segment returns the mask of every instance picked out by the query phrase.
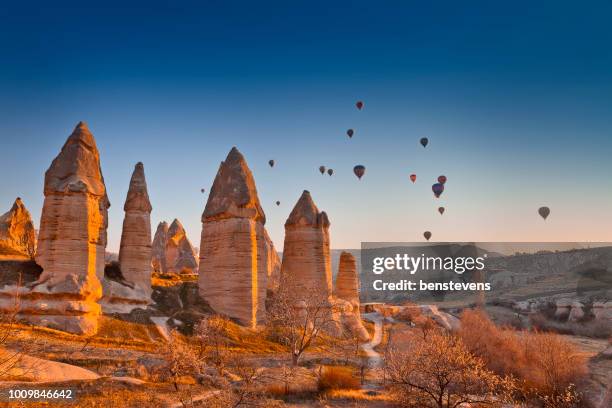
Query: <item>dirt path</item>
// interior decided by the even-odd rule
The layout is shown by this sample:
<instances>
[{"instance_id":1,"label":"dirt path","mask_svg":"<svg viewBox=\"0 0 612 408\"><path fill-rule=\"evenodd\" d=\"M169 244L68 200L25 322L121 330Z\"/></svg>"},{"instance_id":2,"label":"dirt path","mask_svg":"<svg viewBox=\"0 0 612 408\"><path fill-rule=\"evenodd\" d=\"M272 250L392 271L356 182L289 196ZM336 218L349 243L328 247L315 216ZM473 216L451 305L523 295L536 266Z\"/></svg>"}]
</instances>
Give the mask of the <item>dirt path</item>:
<instances>
[{"instance_id":1,"label":"dirt path","mask_svg":"<svg viewBox=\"0 0 612 408\"><path fill-rule=\"evenodd\" d=\"M383 324L384 318L378 311L373 313L367 313L362 315L363 318L374 323L374 334L370 342L366 343L361 346L363 350L367 355L369 360L368 365L373 368L382 366L382 358L380 354L373 349L382 342L383 334Z\"/></svg>"}]
</instances>

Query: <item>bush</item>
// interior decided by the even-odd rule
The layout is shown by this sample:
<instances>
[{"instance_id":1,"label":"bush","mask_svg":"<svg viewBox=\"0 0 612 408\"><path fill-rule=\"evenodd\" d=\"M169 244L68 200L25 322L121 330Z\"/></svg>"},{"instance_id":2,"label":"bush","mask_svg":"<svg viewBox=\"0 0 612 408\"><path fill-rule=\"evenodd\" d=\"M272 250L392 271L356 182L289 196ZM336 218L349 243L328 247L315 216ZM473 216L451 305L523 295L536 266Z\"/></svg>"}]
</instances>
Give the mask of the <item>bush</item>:
<instances>
[{"instance_id":1,"label":"bush","mask_svg":"<svg viewBox=\"0 0 612 408\"><path fill-rule=\"evenodd\" d=\"M339 366L323 366L318 379L318 387L319 391L325 391L343 389L356 389L360 388L360 384L359 379L354 376L351 368Z\"/></svg>"},{"instance_id":2,"label":"bush","mask_svg":"<svg viewBox=\"0 0 612 408\"><path fill-rule=\"evenodd\" d=\"M534 397L543 402L555 400L563 397L572 384L579 384L586 372L586 360L578 351L575 346L557 334L537 332L522 332L518 333L513 330L497 327L483 311L465 311L461 317L461 327L459 334L470 351L484 360L488 368L499 374L510 374L521 380L522 386L520 390L525 397Z\"/></svg>"}]
</instances>

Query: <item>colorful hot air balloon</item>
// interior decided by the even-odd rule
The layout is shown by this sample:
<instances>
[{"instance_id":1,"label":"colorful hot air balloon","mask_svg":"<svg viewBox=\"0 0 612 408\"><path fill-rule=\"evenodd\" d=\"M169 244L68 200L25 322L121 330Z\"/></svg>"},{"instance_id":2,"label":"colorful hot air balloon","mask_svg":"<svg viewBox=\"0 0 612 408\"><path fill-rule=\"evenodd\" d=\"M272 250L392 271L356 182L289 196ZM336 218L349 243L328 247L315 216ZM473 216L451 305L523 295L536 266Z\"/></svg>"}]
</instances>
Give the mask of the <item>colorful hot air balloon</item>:
<instances>
[{"instance_id":1,"label":"colorful hot air balloon","mask_svg":"<svg viewBox=\"0 0 612 408\"><path fill-rule=\"evenodd\" d=\"M347 134L349 138L353 138L352 137L354 133L354 130L353 129L349 129L346 131L346 135Z\"/></svg>"},{"instance_id":2,"label":"colorful hot air balloon","mask_svg":"<svg viewBox=\"0 0 612 408\"><path fill-rule=\"evenodd\" d=\"M270 166L270 167L274 167L275 161L273 160L269 160L269 162L268 162Z\"/></svg>"},{"instance_id":3,"label":"colorful hot air balloon","mask_svg":"<svg viewBox=\"0 0 612 408\"><path fill-rule=\"evenodd\" d=\"M423 234L423 235L427 241L429 241L432 235L433 234L429 231L425 231Z\"/></svg>"},{"instance_id":4,"label":"colorful hot air balloon","mask_svg":"<svg viewBox=\"0 0 612 408\"><path fill-rule=\"evenodd\" d=\"M362 110L364 105L363 101L357 101L356 104L355 104L358 110Z\"/></svg>"},{"instance_id":5,"label":"colorful hot air balloon","mask_svg":"<svg viewBox=\"0 0 612 408\"><path fill-rule=\"evenodd\" d=\"M446 183L447 179L447 177L443 175L440 175L437 180L438 180L439 183L444 184Z\"/></svg>"},{"instance_id":6,"label":"colorful hot air balloon","mask_svg":"<svg viewBox=\"0 0 612 408\"><path fill-rule=\"evenodd\" d=\"M366 169L365 166L361 165L356 165L353 170L355 175L359 178L357 179L361 179L364 174Z\"/></svg>"},{"instance_id":7,"label":"colorful hot air balloon","mask_svg":"<svg viewBox=\"0 0 612 408\"><path fill-rule=\"evenodd\" d=\"M417 177L416 174L412 174L410 175L410 179L414 184L415 182Z\"/></svg>"},{"instance_id":8,"label":"colorful hot air balloon","mask_svg":"<svg viewBox=\"0 0 612 408\"><path fill-rule=\"evenodd\" d=\"M444 185L440 183L436 183L432 185L432 190L436 198L439 198L442 193L443 193L444 189Z\"/></svg>"},{"instance_id":9,"label":"colorful hot air balloon","mask_svg":"<svg viewBox=\"0 0 612 408\"><path fill-rule=\"evenodd\" d=\"M324 166L320 166L319 169L320 173L323 174L325 173L326 169L326 167Z\"/></svg>"},{"instance_id":10,"label":"colorful hot air balloon","mask_svg":"<svg viewBox=\"0 0 612 408\"><path fill-rule=\"evenodd\" d=\"M445 208L444 207L440 207L439 206L438 211L442 216L444 214L445 210Z\"/></svg>"},{"instance_id":11,"label":"colorful hot air balloon","mask_svg":"<svg viewBox=\"0 0 612 408\"><path fill-rule=\"evenodd\" d=\"M550 213L550 211L549 207L545 206L541 207L538 210L539 215L545 220L546 220Z\"/></svg>"},{"instance_id":12,"label":"colorful hot air balloon","mask_svg":"<svg viewBox=\"0 0 612 408\"><path fill-rule=\"evenodd\" d=\"M334 171L332 170L334 169L328 169L327 172L329 176L332 176Z\"/></svg>"},{"instance_id":13,"label":"colorful hot air balloon","mask_svg":"<svg viewBox=\"0 0 612 408\"><path fill-rule=\"evenodd\" d=\"M279 206L280 205L280 201L276 201L276 205Z\"/></svg>"},{"instance_id":14,"label":"colorful hot air balloon","mask_svg":"<svg viewBox=\"0 0 612 408\"><path fill-rule=\"evenodd\" d=\"M426 147L428 144L428 138L424 137L420 139L420 144L424 147Z\"/></svg>"}]
</instances>

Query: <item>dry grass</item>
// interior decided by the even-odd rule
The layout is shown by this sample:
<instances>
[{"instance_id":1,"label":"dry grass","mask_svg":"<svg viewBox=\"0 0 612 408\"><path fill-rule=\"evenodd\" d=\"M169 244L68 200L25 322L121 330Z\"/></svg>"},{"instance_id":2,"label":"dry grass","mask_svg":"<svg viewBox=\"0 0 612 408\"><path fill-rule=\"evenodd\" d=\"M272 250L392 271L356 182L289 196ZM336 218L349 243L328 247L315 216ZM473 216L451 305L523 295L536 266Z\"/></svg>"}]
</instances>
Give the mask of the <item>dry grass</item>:
<instances>
[{"instance_id":1,"label":"dry grass","mask_svg":"<svg viewBox=\"0 0 612 408\"><path fill-rule=\"evenodd\" d=\"M572 384L579 384L587 373L586 360L583 354L571 343L554 333L531 332L517 332L511 329L497 327L483 311L466 310L461 317L461 328L459 335L471 352L484 360L488 368L501 375L510 374L522 381L522 391L525 395L556 396L561 395Z\"/></svg>"},{"instance_id":2,"label":"dry grass","mask_svg":"<svg viewBox=\"0 0 612 408\"><path fill-rule=\"evenodd\" d=\"M341 366L323 366L318 377L318 391L325 392L332 390L352 390L360 388L360 380L353 374L353 368Z\"/></svg>"}]
</instances>

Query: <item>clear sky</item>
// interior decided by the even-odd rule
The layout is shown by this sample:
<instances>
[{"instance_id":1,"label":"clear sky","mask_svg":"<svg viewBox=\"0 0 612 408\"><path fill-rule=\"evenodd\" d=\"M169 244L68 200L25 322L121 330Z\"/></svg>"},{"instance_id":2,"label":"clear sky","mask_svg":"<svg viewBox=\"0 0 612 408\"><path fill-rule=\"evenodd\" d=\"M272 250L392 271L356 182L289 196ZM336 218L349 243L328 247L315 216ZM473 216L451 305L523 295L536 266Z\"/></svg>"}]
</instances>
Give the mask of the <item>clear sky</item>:
<instances>
[{"instance_id":1,"label":"clear sky","mask_svg":"<svg viewBox=\"0 0 612 408\"><path fill-rule=\"evenodd\" d=\"M153 207L152 223L180 218L195 246L199 246L200 218L207 195L199 191L210 188L220 162L235 144L244 154L254 174L272 239L282 249L284 222L303 189L310 190L317 205L329 213L333 248L356 248L363 241L422 241L422 231L431 230L434 241L612 241L612 3L604 1L481 2L359 1L256 1L143 2L98 3L105 7L93 8L84 2L29 2L25 5L2 4L0 18L0 212L7 211L15 197L21 196L38 224L43 200L43 174L78 121L85 120L97 139L110 200L109 251L118 250L125 197L134 163L143 160ZM445 193L436 201L429 190L439 174L448 176ZM550 205L552 215L544 222L536 213L539 206ZM351 172L356 163L368 167L361 182ZM319 164L335 169L333 177L319 175ZM423 135L431 140L426 150L418 144ZM366 103L362 112L353 105L359 98ZM346 128L355 128L353 139L346 138ZM417 184L409 183L410 173L418 174ZM438 204L447 207L443 217L437 213ZM277 161L273 170L266 165L270 158Z\"/></svg>"}]
</instances>

